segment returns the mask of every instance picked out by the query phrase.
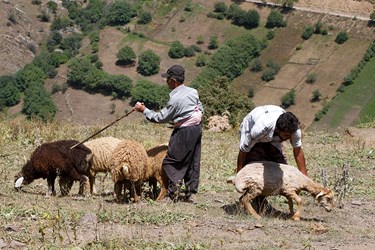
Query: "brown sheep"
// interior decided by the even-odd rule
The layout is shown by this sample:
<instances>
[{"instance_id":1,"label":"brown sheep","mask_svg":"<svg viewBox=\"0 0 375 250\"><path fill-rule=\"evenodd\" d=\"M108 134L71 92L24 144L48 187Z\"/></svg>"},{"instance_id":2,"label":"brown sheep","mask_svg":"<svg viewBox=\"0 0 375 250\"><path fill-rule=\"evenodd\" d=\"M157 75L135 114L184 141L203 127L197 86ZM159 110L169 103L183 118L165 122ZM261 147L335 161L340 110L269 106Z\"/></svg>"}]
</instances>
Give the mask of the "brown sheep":
<instances>
[{"instance_id":1,"label":"brown sheep","mask_svg":"<svg viewBox=\"0 0 375 250\"><path fill-rule=\"evenodd\" d=\"M60 176L61 179L65 179L73 181L79 181L86 184L88 179L85 175L91 163L92 158L92 154L90 149L83 145L80 145L72 149L70 148L74 145L78 143L78 141L72 140L63 140L43 144L37 147L26 164L22 168L20 172L15 177L15 187L18 188L23 184L27 185L36 179L42 178L47 179L48 189L47 196L52 195L56 195L54 184L57 176ZM61 195L67 195L66 190L61 190Z\"/></svg>"},{"instance_id":2,"label":"brown sheep","mask_svg":"<svg viewBox=\"0 0 375 250\"><path fill-rule=\"evenodd\" d=\"M248 164L238 172L236 176L228 178L227 182L234 184L237 191L243 194L240 199L240 200L249 214L259 219L260 217L255 211L250 202L256 197L260 195L266 196L281 195L285 196L287 198L289 206L290 214L294 220L299 220L300 218L302 207L302 198L298 195L301 190L309 192L318 202L318 203L324 207L326 211L331 211L333 204L333 192L319 184L316 183L306 176L301 173L297 168L289 165L266 161L262 162L255 162ZM293 210L293 198L297 203L297 209L295 214Z\"/></svg>"},{"instance_id":3,"label":"brown sheep","mask_svg":"<svg viewBox=\"0 0 375 250\"><path fill-rule=\"evenodd\" d=\"M113 166L111 171L113 180L115 184L114 189L115 195L117 201L121 201L123 196L122 195L122 191L126 185L127 180L131 183L130 187L131 192L131 198L133 198L134 202L138 202L141 194L141 186L145 176L151 176L149 167L150 165L149 159L146 151L143 145L135 141L129 140L124 140L120 142L114 151L112 157L112 162Z\"/></svg>"},{"instance_id":4,"label":"brown sheep","mask_svg":"<svg viewBox=\"0 0 375 250\"><path fill-rule=\"evenodd\" d=\"M167 153L168 147L168 145L164 144L157 146L146 151L150 161L152 171L148 172L152 175L148 177L150 183L153 187L153 196L156 197L156 188L157 182L161 185L161 190L156 200L160 200L164 199L167 192L167 183L168 179L166 175L162 169L162 163Z\"/></svg>"}]
</instances>

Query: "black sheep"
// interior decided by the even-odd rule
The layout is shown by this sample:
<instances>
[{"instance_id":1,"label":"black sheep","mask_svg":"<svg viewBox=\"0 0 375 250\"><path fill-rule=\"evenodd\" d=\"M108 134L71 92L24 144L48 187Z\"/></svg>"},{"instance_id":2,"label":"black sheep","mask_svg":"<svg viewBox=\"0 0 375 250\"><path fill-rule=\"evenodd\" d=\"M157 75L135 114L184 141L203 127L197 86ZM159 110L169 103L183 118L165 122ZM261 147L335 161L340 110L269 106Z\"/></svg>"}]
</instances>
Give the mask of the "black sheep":
<instances>
[{"instance_id":1,"label":"black sheep","mask_svg":"<svg viewBox=\"0 0 375 250\"><path fill-rule=\"evenodd\" d=\"M78 143L78 141L72 140L63 140L43 144L37 147L26 164L22 168L22 169L15 177L15 187L17 188L24 184L26 185L37 179L41 178L46 179L47 177L48 189L47 196L52 195L56 195L54 184L57 176L61 179L75 181L80 181L80 183L87 183L88 179L86 175L92 159L92 154L91 150L82 144L72 149L70 148L74 145ZM66 195L67 191L61 190L61 195Z\"/></svg>"}]
</instances>

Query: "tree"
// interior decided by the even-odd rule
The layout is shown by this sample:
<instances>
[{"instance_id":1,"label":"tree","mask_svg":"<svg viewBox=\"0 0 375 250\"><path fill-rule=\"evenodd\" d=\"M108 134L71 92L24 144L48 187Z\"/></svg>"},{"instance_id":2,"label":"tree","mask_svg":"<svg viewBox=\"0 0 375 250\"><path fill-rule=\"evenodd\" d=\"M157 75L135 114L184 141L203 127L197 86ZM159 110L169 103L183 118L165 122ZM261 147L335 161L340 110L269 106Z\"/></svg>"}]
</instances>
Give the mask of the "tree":
<instances>
[{"instance_id":1,"label":"tree","mask_svg":"<svg viewBox=\"0 0 375 250\"><path fill-rule=\"evenodd\" d=\"M45 122L52 120L55 115L57 111L56 105L54 103L50 95L41 84L36 84L29 87L25 92L23 111L29 118L38 118Z\"/></svg>"},{"instance_id":2,"label":"tree","mask_svg":"<svg viewBox=\"0 0 375 250\"><path fill-rule=\"evenodd\" d=\"M290 106L295 104L295 99L296 93L294 89L292 89L283 96L281 97L281 101L282 105L284 108L288 108Z\"/></svg>"},{"instance_id":3,"label":"tree","mask_svg":"<svg viewBox=\"0 0 375 250\"><path fill-rule=\"evenodd\" d=\"M320 100L321 94L319 91L320 90L314 90L312 93L311 102L318 102Z\"/></svg>"},{"instance_id":4,"label":"tree","mask_svg":"<svg viewBox=\"0 0 375 250\"><path fill-rule=\"evenodd\" d=\"M167 102L169 98L169 90L167 86L165 85L162 86L154 83L145 79L142 79L137 81L137 82L134 86L131 92L132 98L132 102L136 103L134 102L140 101L152 109L158 109L166 105Z\"/></svg>"},{"instance_id":5,"label":"tree","mask_svg":"<svg viewBox=\"0 0 375 250\"><path fill-rule=\"evenodd\" d=\"M286 25L286 23L283 16L280 12L276 10L272 10L269 15L268 15L266 24L266 28L272 28L285 27Z\"/></svg>"},{"instance_id":6,"label":"tree","mask_svg":"<svg viewBox=\"0 0 375 250\"><path fill-rule=\"evenodd\" d=\"M348 34L346 33L348 32L342 31L338 33L335 39L335 42L338 44L342 44L348 40L349 38Z\"/></svg>"},{"instance_id":7,"label":"tree","mask_svg":"<svg viewBox=\"0 0 375 250\"><path fill-rule=\"evenodd\" d=\"M56 2L52 1L48 1L47 3L47 7L52 13L56 13L57 9L58 9L58 6Z\"/></svg>"},{"instance_id":8,"label":"tree","mask_svg":"<svg viewBox=\"0 0 375 250\"><path fill-rule=\"evenodd\" d=\"M160 61L161 61L160 57L151 50L147 50L140 54L137 68L137 72L141 74L141 75L148 76L158 73L160 69Z\"/></svg>"},{"instance_id":9,"label":"tree","mask_svg":"<svg viewBox=\"0 0 375 250\"><path fill-rule=\"evenodd\" d=\"M312 36L314 32L314 28L310 26L307 26L302 34L302 38L306 40L307 40Z\"/></svg>"},{"instance_id":10,"label":"tree","mask_svg":"<svg viewBox=\"0 0 375 250\"><path fill-rule=\"evenodd\" d=\"M139 18L137 22L139 24L146 24L151 22L152 20L152 14L149 12L144 11L140 11L138 14L138 18Z\"/></svg>"},{"instance_id":11,"label":"tree","mask_svg":"<svg viewBox=\"0 0 375 250\"><path fill-rule=\"evenodd\" d=\"M110 94L116 93L116 97L121 98L130 96L132 88L132 81L128 76L124 75L108 75L106 79L103 84L104 84L105 90L109 92L107 93Z\"/></svg>"},{"instance_id":12,"label":"tree","mask_svg":"<svg viewBox=\"0 0 375 250\"><path fill-rule=\"evenodd\" d=\"M261 71L263 67L262 68L262 63L260 59L259 58L255 58L252 62L250 66L250 70L253 72L257 72Z\"/></svg>"},{"instance_id":13,"label":"tree","mask_svg":"<svg viewBox=\"0 0 375 250\"><path fill-rule=\"evenodd\" d=\"M107 20L110 25L123 25L129 23L130 19L135 16L136 16L136 12L132 5L129 3L123 0L117 0L109 5L108 10Z\"/></svg>"},{"instance_id":14,"label":"tree","mask_svg":"<svg viewBox=\"0 0 375 250\"><path fill-rule=\"evenodd\" d=\"M70 57L73 57L78 54L79 50L81 46L82 36L79 34L73 34L71 35L66 37L62 39L60 46Z\"/></svg>"},{"instance_id":15,"label":"tree","mask_svg":"<svg viewBox=\"0 0 375 250\"><path fill-rule=\"evenodd\" d=\"M136 58L136 55L134 51L131 47L127 46L125 46L120 49L117 54L117 58L120 63L126 65L130 64L134 62Z\"/></svg>"},{"instance_id":16,"label":"tree","mask_svg":"<svg viewBox=\"0 0 375 250\"><path fill-rule=\"evenodd\" d=\"M168 52L168 54L170 58L180 58L184 57L185 53L185 49L181 42L179 41L174 41L171 46Z\"/></svg>"},{"instance_id":17,"label":"tree","mask_svg":"<svg viewBox=\"0 0 375 250\"><path fill-rule=\"evenodd\" d=\"M228 8L224 2L216 2L214 6L214 12L216 12L226 14L227 10L228 10Z\"/></svg>"},{"instance_id":18,"label":"tree","mask_svg":"<svg viewBox=\"0 0 375 250\"><path fill-rule=\"evenodd\" d=\"M259 13L255 10L249 10L246 14L244 19L243 26L250 29L255 28L259 26L260 17Z\"/></svg>"},{"instance_id":19,"label":"tree","mask_svg":"<svg viewBox=\"0 0 375 250\"><path fill-rule=\"evenodd\" d=\"M218 44L218 39L217 35L212 35L210 38L210 39L209 43L208 48L214 50L212 49L217 49L219 45Z\"/></svg>"},{"instance_id":20,"label":"tree","mask_svg":"<svg viewBox=\"0 0 375 250\"><path fill-rule=\"evenodd\" d=\"M305 82L311 84L315 82L317 77L316 73L312 72L314 73L309 73L306 78Z\"/></svg>"},{"instance_id":21,"label":"tree","mask_svg":"<svg viewBox=\"0 0 375 250\"><path fill-rule=\"evenodd\" d=\"M195 65L198 67L202 67L206 65L207 61L207 59L205 55L201 54L199 55L198 55Z\"/></svg>"},{"instance_id":22,"label":"tree","mask_svg":"<svg viewBox=\"0 0 375 250\"><path fill-rule=\"evenodd\" d=\"M43 71L43 70L33 64L28 64L22 69L17 72L16 75L17 88L22 92L26 89L31 85L38 84L43 84L45 79L47 78L46 74Z\"/></svg>"},{"instance_id":23,"label":"tree","mask_svg":"<svg viewBox=\"0 0 375 250\"><path fill-rule=\"evenodd\" d=\"M16 78L12 75L3 75L5 76L0 76L0 111L6 106L13 106L19 103L21 94L16 84Z\"/></svg>"}]
</instances>

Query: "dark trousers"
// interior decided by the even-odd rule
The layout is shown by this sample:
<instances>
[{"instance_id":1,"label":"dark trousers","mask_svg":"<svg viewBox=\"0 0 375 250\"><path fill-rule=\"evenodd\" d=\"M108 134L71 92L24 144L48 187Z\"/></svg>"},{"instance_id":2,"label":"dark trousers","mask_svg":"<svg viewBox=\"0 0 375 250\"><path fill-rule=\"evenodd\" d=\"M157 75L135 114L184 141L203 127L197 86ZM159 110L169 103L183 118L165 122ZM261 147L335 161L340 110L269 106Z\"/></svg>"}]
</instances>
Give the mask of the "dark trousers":
<instances>
[{"instance_id":1,"label":"dark trousers","mask_svg":"<svg viewBox=\"0 0 375 250\"><path fill-rule=\"evenodd\" d=\"M175 128L172 133L169 143L167 154L163 161L163 168L169 180L168 188L168 192L171 198L175 198L175 194L179 192L179 187L183 180L185 184L186 191L186 196L189 196L194 193L198 193L198 189L200 172L201 145L202 131L201 124L196 126L192 126L179 128Z\"/></svg>"},{"instance_id":2,"label":"dark trousers","mask_svg":"<svg viewBox=\"0 0 375 250\"><path fill-rule=\"evenodd\" d=\"M285 156L282 151L281 151L270 143L271 142L263 142L259 143L256 143L254 146L247 155L246 159L245 164L256 161L271 161L284 164L288 164L287 163ZM263 210L262 207L267 206L267 201L264 196L260 195L253 200L253 205L255 209L258 213Z\"/></svg>"}]
</instances>

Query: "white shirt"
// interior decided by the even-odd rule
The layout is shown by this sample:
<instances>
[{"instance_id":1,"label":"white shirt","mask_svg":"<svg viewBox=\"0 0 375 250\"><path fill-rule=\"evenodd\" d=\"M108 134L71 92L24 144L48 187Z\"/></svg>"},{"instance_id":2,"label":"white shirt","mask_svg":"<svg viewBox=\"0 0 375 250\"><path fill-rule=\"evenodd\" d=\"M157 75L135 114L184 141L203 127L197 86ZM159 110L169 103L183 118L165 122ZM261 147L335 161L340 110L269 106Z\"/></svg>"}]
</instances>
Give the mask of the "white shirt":
<instances>
[{"instance_id":1,"label":"white shirt","mask_svg":"<svg viewBox=\"0 0 375 250\"><path fill-rule=\"evenodd\" d=\"M259 142L269 142L276 147L281 151L282 147L282 141L279 136L274 136L274 132L276 127L276 122L281 114L285 113L285 110L277 106L273 105L266 105L257 107L250 112L243 120L240 127L240 150L243 152L249 152L254 145ZM302 137L301 129L298 129L291 137L290 142L293 148L300 147L302 146L301 136Z\"/></svg>"}]
</instances>

